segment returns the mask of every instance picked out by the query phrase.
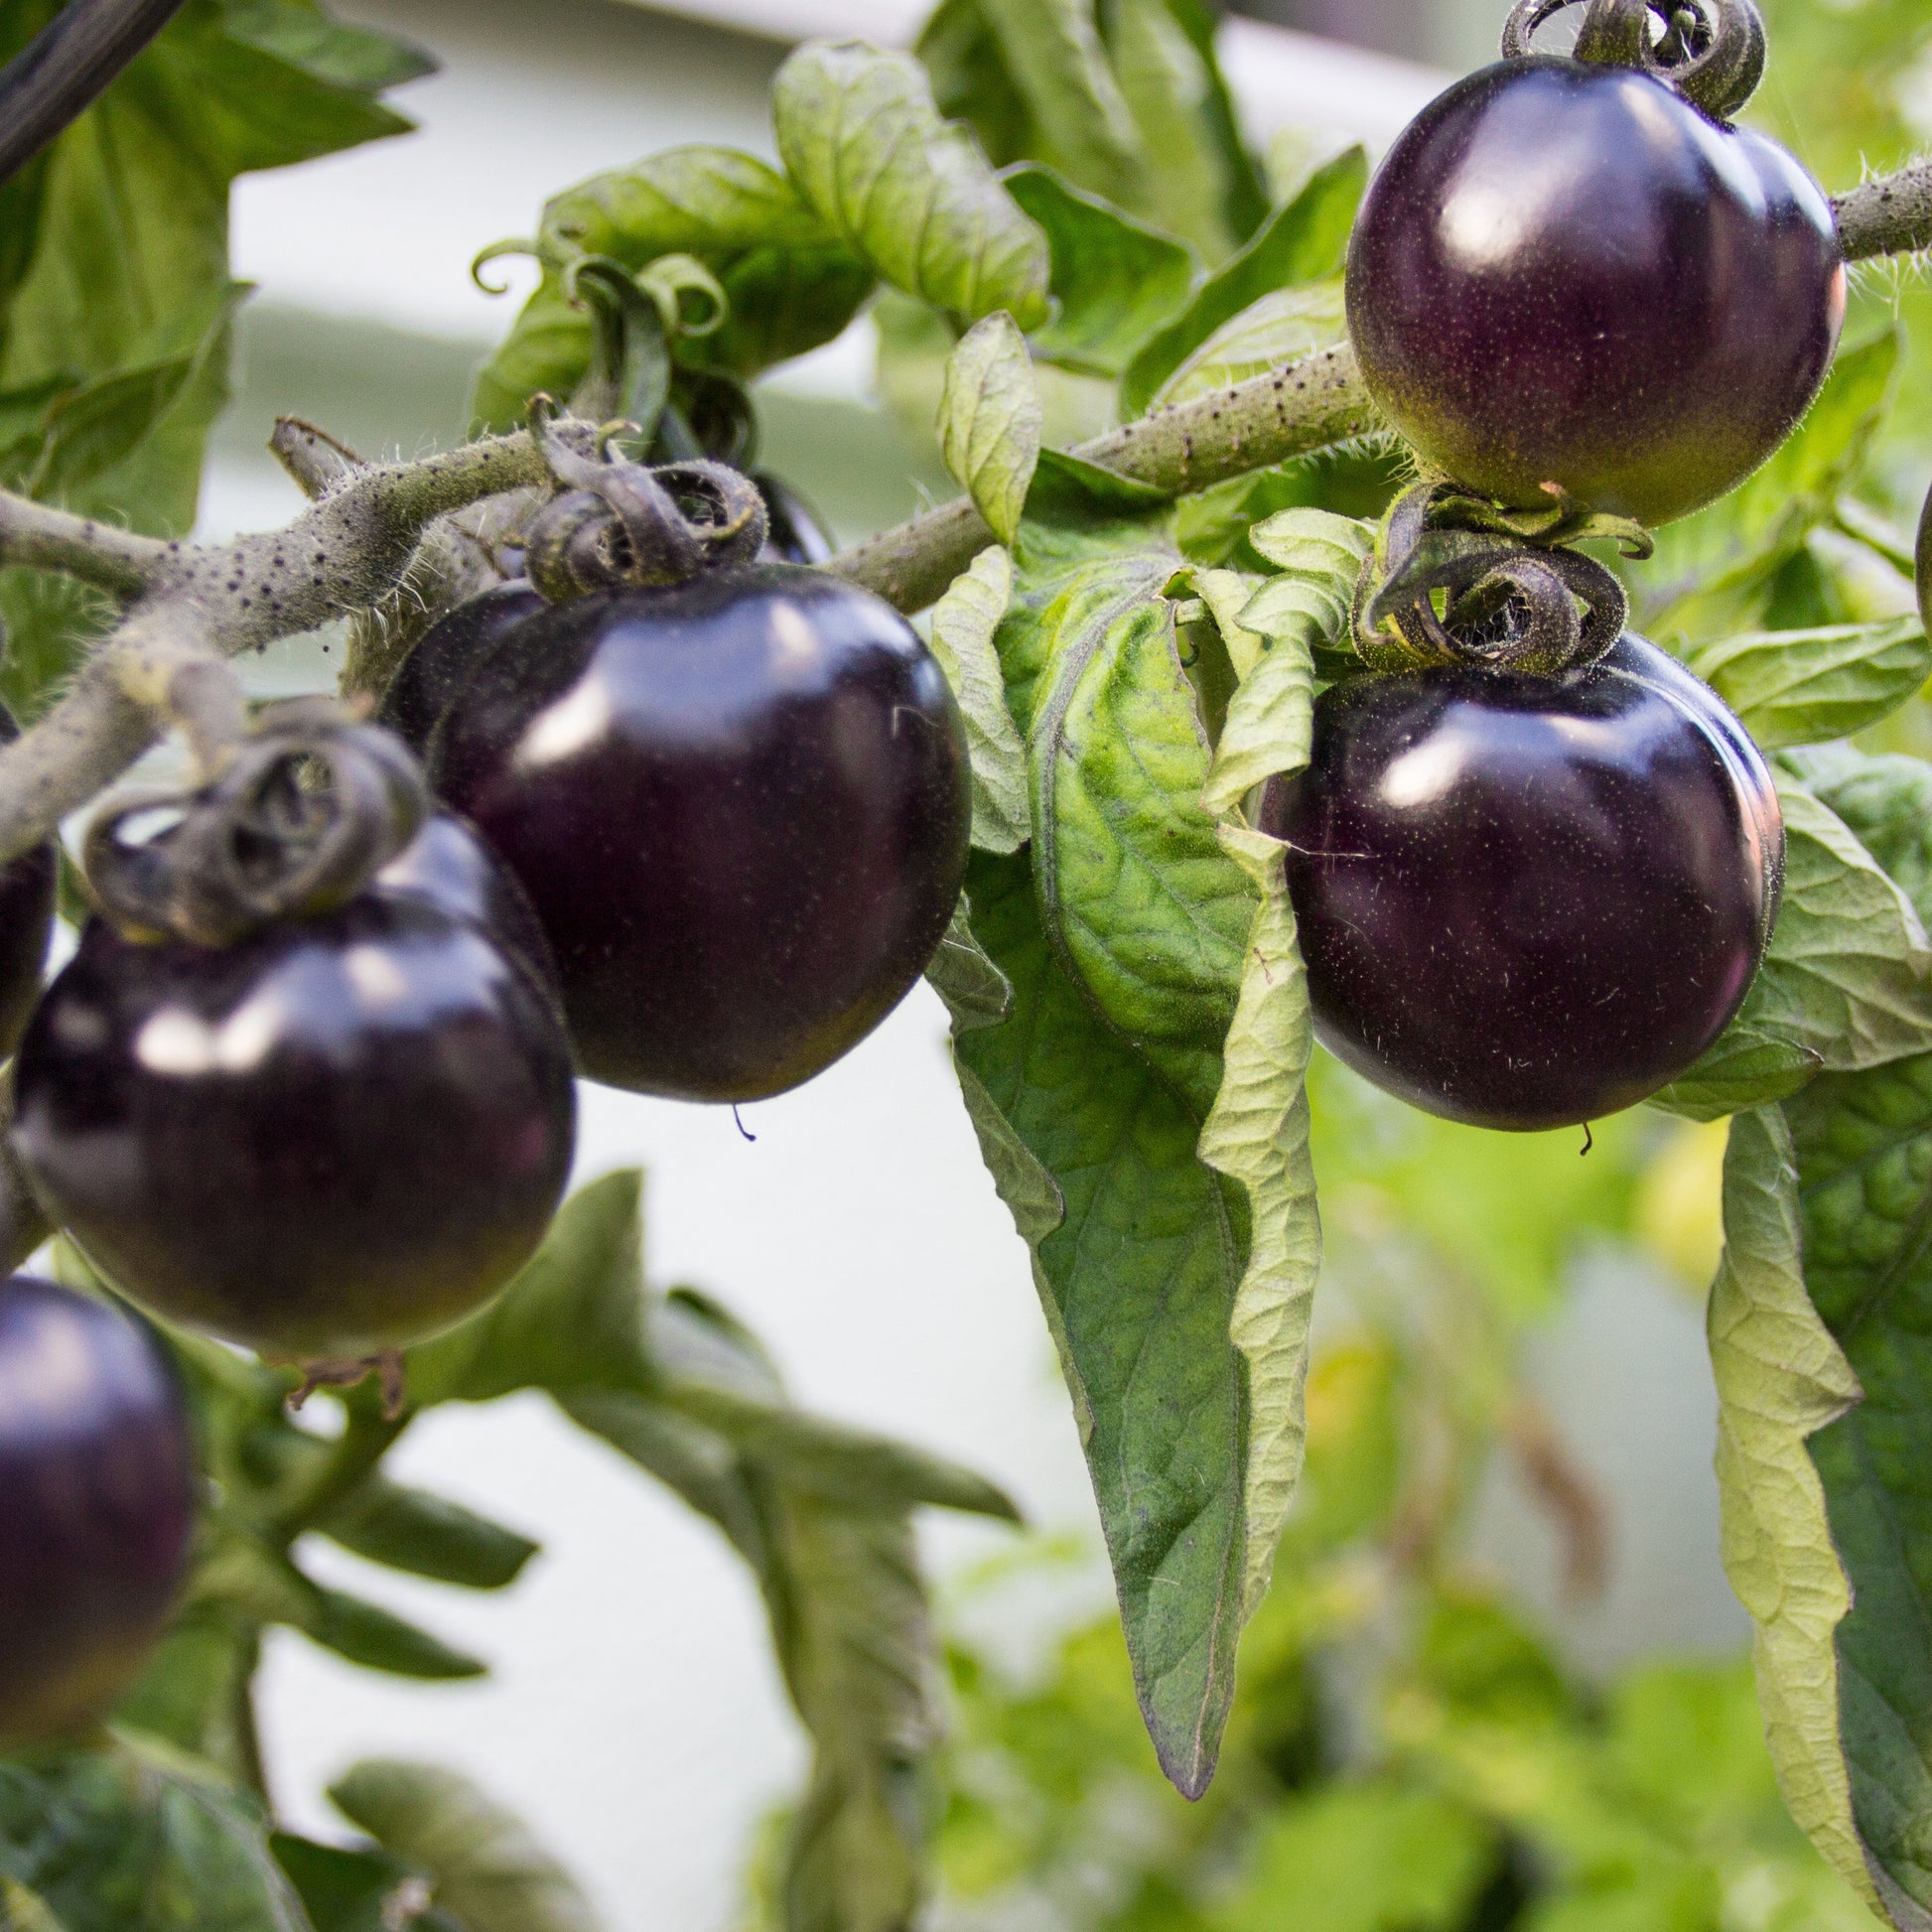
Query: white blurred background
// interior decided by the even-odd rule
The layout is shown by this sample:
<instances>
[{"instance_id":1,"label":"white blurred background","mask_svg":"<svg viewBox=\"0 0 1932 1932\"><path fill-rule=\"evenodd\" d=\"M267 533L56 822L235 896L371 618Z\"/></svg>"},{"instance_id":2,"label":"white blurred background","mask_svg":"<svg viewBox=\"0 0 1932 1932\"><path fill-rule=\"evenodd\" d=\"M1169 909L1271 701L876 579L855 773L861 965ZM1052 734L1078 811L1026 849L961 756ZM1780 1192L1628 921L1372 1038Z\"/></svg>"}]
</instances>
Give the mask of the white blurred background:
<instances>
[{"instance_id":1,"label":"white blurred background","mask_svg":"<svg viewBox=\"0 0 1932 1932\"><path fill-rule=\"evenodd\" d=\"M708 1525L530 1397L420 1423L394 1457L397 1474L458 1497L543 1540L544 1551L510 1591L483 1597L403 1582L323 1545L312 1564L493 1662L482 1683L422 1687L353 1670L285 1632L270 1645L262 1712L277 1800L299 1829L336 1834L321 1787L358 1754L381 1751L457 1762L528 1817L624 1931L722 1932L735 1918L748 1836L803 1765L750 1578ZM368 455L447 444L461 432L468 373L512 312L472 286L467 265L484 243L532 231L542 199L587 174L687 139L772 151L763 94L788 39L825 32L903 41L916 29L920 0L683 0L662 12L614 0L339 0L339 11L419 40L444 68L402 93L417 135L238 185L234 224L236 272L261 287L244 321L240 392L218 435L202 510L207 535L282 521L300 499L261 448L276 413L309 415ZM855 1054L800 1092L745 1110L746 1140L729 1113L584 1089L580 1178L633 1163L647 1168L648 1261L656 1282L701 1284L757 1326L809 1404L966 1459L1008 1486L1036 1526L1097 1538L1073 1426L1040 1320L1025 1252L985 1176L945 1059L939 1004L922 988ZM1616 1534L1611 1587L1587 1613L1561 1609L1549 1531L1500 1469L1482 1505L1476 1547L1558 1620L1578 1661L1599 1667L1644 1646L1734 1646L1746 1628L1718 1571L1712 1399L1696 1310L1629 1267L1583 1268L1569 1314L1540 1350L1536 1376L1578 1458L1612 1498ZM870 399L865 324L763 387L766 461L801 481L846 537L894 522L941 482ZM1237 20L1227 63L1253 135L1308 121L1384 143L1443 79L1431 69ZM1291 16L1445 55L1494 26L1491 0L1444 0L1435 39L1384 32L1376 7L1310 3ZM942 1579L1012 1540L1006 1531L929 1517L925 1550ZM1019 1647L1106 1598L1097 1565L1029 1607ZM303 641L262 662L264 687L317 686L332 668L318 641Z\"/></svg>"}]
</instances>

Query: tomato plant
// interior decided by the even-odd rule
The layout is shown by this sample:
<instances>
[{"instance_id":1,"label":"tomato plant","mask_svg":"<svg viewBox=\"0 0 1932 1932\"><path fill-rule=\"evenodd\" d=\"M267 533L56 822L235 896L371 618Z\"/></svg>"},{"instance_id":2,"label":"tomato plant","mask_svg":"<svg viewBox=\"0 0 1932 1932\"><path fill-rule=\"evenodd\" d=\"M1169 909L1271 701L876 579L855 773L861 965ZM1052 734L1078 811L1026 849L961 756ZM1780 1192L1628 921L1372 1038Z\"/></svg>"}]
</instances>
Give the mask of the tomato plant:
<instances>
[{"instance_id":1,"label":"tomato plant","mask_svg":"<svg viewBox=\"0 0 1932 1932\"><path fill-rule=\"evenodd\" d=\"M270 445L312 502L288 527L207 545L186 538L230 340L224 198L232 178L407 130L382 96L426 58L304 0L31 0L1 18L0 593L18 734L0 745L0 1031L14 1040L0 1185L8 1278L0 1296L0 1924L294 1932L552 1932L592 1908L517 1824L452 1772L377 1761L333 1787L352 1845L277 1830L251 1695L265 1630L289 1626L357 1665L427 1681L484 1664L309 1572L308 1537L460 1588L506 1587L536 1546L384 1472L390 1448L427 1411L534 1391L708 1518L752 1568L813 1759L761 1900L787 1928L897 1932L935 1887L1073 1925L1426 1927L1926 1923L1932 1788L1926 1662L1926 1173L1932 1167L1932 815L1924 537L1905 537L1913 445L1883 421L1903 339L1851 270L1932 244L1932 168L1911 162L1832 197L1744 113L1792 16L1735 0L1521 0L1496 65L1449 87L1384 157L1244 139L1201 0L942 0L911 53L812 42L775 74L772 160L705 144L655 154L552 195L524 242L537 283L476 382L472 438L417 462L371 463L292 417ZM963 1103L1035 1275L1076 1412L1119 1606L1029 1692L956 1647L951 1753L914 1513L1017 1514L971 1470L796 1407L756 1338L707 1297L646 1284L634 1173L564 1191L579 1077L717 1103L784 1090L851 1050L924 974L947 1006ZM1599 1512L1517 1370L1579 1233L1631 1235L1664 1159L1713 1160L1723 1136L1723 1249L1707 1304L1728 1576L1758 1630L1752 1672L1637 1669L1598 1699L1457 1565L1457 1528L1487 1450L1516 1456L1556 1521L1581 1588L1603 1564ZM962 494L841 550L809 506L815 479L759 470L758 376L838 337L860 316ZM255 706L228 660L334 621L348 631L339 690ZM111 789L166 735L187 768L166 790ZM1353 1323L1311 1354L1315 1286ZM42 988L57 883L73 946Z\"/></svg>"}]
</instances>

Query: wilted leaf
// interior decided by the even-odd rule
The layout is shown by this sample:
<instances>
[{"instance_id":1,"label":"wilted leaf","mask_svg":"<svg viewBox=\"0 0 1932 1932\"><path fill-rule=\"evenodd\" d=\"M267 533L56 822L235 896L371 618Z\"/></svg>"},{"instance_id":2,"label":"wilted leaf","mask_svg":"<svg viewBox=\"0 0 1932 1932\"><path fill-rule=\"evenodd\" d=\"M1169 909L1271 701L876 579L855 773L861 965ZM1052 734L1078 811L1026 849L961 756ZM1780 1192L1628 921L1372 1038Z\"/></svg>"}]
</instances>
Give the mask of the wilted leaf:
<instances>
[{"instance_id":1,"label":"wilted leaf","mask_svg":"<svg viewBox=\"0 0 1932 1932\"><path fill-rule=\"evenodd\" d=\"M972 765L973 843L993 852L1011 852L1031 836L1025 752L1007 703L993 636L1011 596L1013 570L1008 552L990 545L958 576L931 611L930 643L960 704Z\"/></svg>"},{"instance_id":2,"label":"wilted leaf","mask_svg":"<svg viewBox=\"0 0 1932 1932\"><path fill-rule=\"evenodd\" d=\"M1832 1635L1850 1606L1850 1590L1827 1524L1824 1492L1805 1445L1860 1398L1859 1382L1808 1295L1801 1259L1796 1167L1785 1117L1776 1106L1740 1113L1732 1121L1725 1171L1725 1251L1711 1296L1707 1324L1720 1404L1717 1466L1722 1497L1724 1558L1727 1577L1755 1622L1754 1662L1773 1761L1791 1814L1842 1873L1875 1904L1853 1823L1849 1779L1840 1740L1840 1697Z\"/></svg>"}]
</instances>

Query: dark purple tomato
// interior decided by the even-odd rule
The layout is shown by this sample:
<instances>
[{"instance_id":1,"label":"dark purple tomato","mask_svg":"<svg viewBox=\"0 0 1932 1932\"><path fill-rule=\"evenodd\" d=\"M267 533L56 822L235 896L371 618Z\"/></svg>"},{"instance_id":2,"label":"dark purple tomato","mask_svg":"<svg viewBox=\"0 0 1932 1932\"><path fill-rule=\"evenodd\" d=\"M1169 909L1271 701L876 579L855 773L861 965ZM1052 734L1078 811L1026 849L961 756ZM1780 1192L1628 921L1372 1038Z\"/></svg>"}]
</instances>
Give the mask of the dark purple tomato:
<instances>
[{"instance_id":1,"label":"dark purple tomato","mask_svg":"<svg viewBox=\"0 0 1932 1932\"><path fill-rule=\"evenodd\" d=\"M546 606L546 601L524 580L516 579L481 593L461 604L432 625L408 652L384 694L377 721L399 735L419 757L425 753L431 733L474 664L497 637Z\"/></svg>"},{"instance_id":2,"label":"dark purple tomato","mask_svg":"<svg viewBox=\"0 0 1932 1932\"><path fill-rule=\"evenodd\" d=\"M379 870L371 883L376 890L426 899L453 917L479 926L554 998L556 994L556 969L543 928L522 887L462 818L446 809L433 810L408 846Z\"/></svg>"},{"instance_id":3,"label":"dark purple tomato","mask_svg":"<svg viewBox=\"0 0 1932 1932\"><path fill-rule=\"evenodd\" d=\"M0 1059L13 1050L35 1006L54 920L57 883L57 851L50 839L0 867ZM0 705L0 745L18 738L19 726L4 705Z\"/></svg>"},{"instance_id":4,"label":"dark purple tomato","mask_svg":"<svg viewBox=\"0 0 1932 1932\"><path fill-rule=\"evenodd\" d=\"M103 1711L135 1674L168 1618L186 1564L195 1524L197 1473L183 1394L172 1365L152 1334L113 1307L42 1280L18 1275L0 1282L0 1751L76 1728Z\"/></svg>"},{"instance_id":5,"label":"dark purple tomato","mask_svg":"<svg viewBox=\"0 0 1932 1932\"><path fill-rule=\"evenodd\" d=\"M125 1292L159 1313L282 1359L360 1358L450 1326L492 1295L537 1247L561 1192L572 1154L574 1104L569 1053L560 1019L540 987L483 930L410 894L368 892L328 915L282 924L228 947L133 943L97 920L44 998L18 1055L16 1144L48 1210Z\"/></svg>"},{"instance_id":6,"label":"dark purple tomato","mask_svg":"<svg viewBox=\"0 0 1932 1932\"><path fill-rule=\"evenodd\" d=\"M1271 780L1260 809L1263 828L1290 843L1288 872L1319 1040L1374 1083L1431 1112L1492 1128L1539 1129L1587 1121L1631 1105L1684 1071L1721 1033L1747 992L1775 917L1782 877L1783 828L1769 772L1746 734L1713 693L1648 641L1626 633L1598 663L1553 678L1466 666L1350 679L1316 700L1311 762L1302 774Z\"/></svg>"},{"instance_id":7,"label":"dark purple tomato","mask_svg":"<svg viewBox=\"0 0 1932 1932\"><path fill-rule=\"evenodd\" d=\"M1474 489L1517 505L1547 505L1550 481L1584 503L1660 525L1724 494L1771 455L1810 404L1830 364L1846 306L1845 273L1828 199L1788 152L1756 132L1719 126L1660 80L1631 69L1541 56L1492 66L1452 85L1409 124L1373 179L1356 222L1346 268L1346 314L1365 381L1377 405L1423 456Z\"/></svg>"},{"instance_id":8,"label":"dark purple tomato","mask_svg":"<svg viewBox=\"0 0 1932 1932\"><path fill-rule=\"evenodd\" d=\"M911 987L944 931L963 880L969 825L968 770L960 717L940 667L902 618L880 600L822 572L784 564L715 572L673 589L601 592L551 607L507 635L470 679L437 736L437 786L519 877L551 941L580 1067L592 1077L625 1088L693 1099L736 1102L780 1092L814 1075L868 1034Z\"/></svg>"},{"instance_id":9,"label":"dark purple tomato","mask_svg":"<svg viewBox=\"0 0 1932 1932\"><path fill-rule=\"evenodd\" d=\"M837 547L817 513L791 485L769 472L758 472L752 477L764 502L768 519L767 538L759 561L813 565L822 563L836 553Z\"/></svg>"}]
</instances>

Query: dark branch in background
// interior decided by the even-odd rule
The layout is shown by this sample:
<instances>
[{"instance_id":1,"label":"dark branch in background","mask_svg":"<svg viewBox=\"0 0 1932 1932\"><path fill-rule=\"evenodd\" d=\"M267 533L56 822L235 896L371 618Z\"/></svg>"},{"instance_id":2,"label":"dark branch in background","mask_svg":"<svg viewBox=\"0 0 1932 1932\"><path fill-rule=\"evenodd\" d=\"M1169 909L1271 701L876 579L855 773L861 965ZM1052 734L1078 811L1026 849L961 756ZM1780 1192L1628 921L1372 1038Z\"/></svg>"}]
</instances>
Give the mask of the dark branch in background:
<instances>
[{"instance_id":1,"label":"dark branch in background","mask_svg":"<svg viewBox=\"0 0 1932 1932\"><path fill-rule=\"evenodd\" d=\"M184 0L72 0L17 58L0 70L0 183L4 183L88 107L180 9Z\"/></svg>"},{"instance_id":2,"label":"dark branch in background","mask_svg":"<svg viewBox=\"0 0 1932 1932\"><path fill-rule=\"evenodd\" d=\"M1921 159L1890 175L1866 183L1833 200L1841 243L1847 259L1854 261L1880 255L1912 252L1932 245L1932 159Z\"/></svg>"}]
</instances>

